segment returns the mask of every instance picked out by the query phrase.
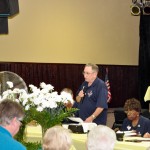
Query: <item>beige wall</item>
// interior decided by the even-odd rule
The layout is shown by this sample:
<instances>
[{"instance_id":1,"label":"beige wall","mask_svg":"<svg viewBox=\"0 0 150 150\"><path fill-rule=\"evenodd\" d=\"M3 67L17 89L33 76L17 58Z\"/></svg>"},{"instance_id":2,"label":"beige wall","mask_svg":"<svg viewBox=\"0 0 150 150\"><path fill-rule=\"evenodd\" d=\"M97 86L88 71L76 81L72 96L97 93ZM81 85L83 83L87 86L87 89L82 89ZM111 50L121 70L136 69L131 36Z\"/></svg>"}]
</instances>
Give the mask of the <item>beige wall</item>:
<instances>
[{"instance_id":1,"label":"beige wall","mask_svg":"<svg viewBox=\"0 0 150 150\"><path fill-rule=\"evenodd\" d=\"M108 64L131 65L138 65L139 30L139 17L131 16L130 9L131 0L19 0L20 13L12 19L9 19L9 35L0 35L0 61L25 62L37 62L60 63L84 63L91 62L99 64Z\"/></svg>"}]
</instances>

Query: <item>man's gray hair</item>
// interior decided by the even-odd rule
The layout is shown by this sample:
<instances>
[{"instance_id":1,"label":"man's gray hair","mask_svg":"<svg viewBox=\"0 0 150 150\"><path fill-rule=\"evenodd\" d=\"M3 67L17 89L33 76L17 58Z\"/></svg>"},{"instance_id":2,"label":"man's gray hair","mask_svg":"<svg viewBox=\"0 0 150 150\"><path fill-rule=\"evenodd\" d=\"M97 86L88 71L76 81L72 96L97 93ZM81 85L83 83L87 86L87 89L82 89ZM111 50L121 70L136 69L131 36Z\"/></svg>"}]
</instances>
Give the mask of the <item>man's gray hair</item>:
<instances>
[{"instance_id":1,"label":"man's gray hair","mask_svg":"<svg viewBox=\"0 0 150 150\"><path fill-rule=\"evenodd\" d=\"M99 68L96 64L88 63L84 66L87 67L91 67L93 71L94 71L98 73L99 72Z\"/></svg>"},{"instance_id":2,"label":"man's gray hair","mask_svg":"<svg viewBox=\"0 0 150 150\"><path fill-rule=\"evenodd\" d=\"M114 147L116 140L116 133L111 128L104 125L98 125L89 132L87 140L87 149L90 150L113 150L114 148Z\"/></svg>"},{"instance_id":3,"label":"man's gray hair","mask_svg":"<svg viewBox=\"0 0 150 150\"><path fill-rule=\"evenodd\" d=\"M17 102L10 99L6 99L0 102L0 125L6 126L6 125L10 124L11 120L16 117L17 118L23 119L25 114L24 111L23 107Z\"/></svg>"}]
</instances>

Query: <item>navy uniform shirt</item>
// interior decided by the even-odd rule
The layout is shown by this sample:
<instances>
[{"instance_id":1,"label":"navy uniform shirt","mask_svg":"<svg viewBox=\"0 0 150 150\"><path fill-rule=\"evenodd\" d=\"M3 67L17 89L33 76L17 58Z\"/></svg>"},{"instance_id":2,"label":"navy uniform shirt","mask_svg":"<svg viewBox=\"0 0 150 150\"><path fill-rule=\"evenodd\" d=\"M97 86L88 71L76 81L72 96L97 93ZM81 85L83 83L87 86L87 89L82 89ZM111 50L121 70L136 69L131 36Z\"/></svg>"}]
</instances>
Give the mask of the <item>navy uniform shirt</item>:
<instances>
[{"instance_id":1,"label":"navy uniform shirt","mask_svg":"<svg viewBox=\"0 0 150 150\"><path fill-rule=\"evenodd\" d=\"M104 108L104 109L100 114L100 115L96 117L97 118L92 121L95 122L97 124L101 124L106 125L107 117L107 111L108 107L107 102L107 95L108 93L107 88L105 84L101 79L97 78L96 78L92 85L88 87L88 82L85 81L80 87L78 91L77 92L77 96L80 91L81 90L83 89L85 94L84 98L81 98L81 100L79 104L78 103L79 113L79 117L84 121L95 112L96 108L99 107Z\"/></svg>"},{"instance_id":2,"label":"navy uniform shirt","mask_svg":"<svg viewBox=\"0 0 150 150\"><path fill-rule=\"evenodd\" d=\"M142 137L145 133L149 132L147 133L150 133L150 120L147 118L143 116L140 116L138 124L134 127L132 125L132 121L128 119L129 118L124 119L122 127L122 131L129 131L136 130L137 134L141 134Z\"/></svg>"}]
</instances>

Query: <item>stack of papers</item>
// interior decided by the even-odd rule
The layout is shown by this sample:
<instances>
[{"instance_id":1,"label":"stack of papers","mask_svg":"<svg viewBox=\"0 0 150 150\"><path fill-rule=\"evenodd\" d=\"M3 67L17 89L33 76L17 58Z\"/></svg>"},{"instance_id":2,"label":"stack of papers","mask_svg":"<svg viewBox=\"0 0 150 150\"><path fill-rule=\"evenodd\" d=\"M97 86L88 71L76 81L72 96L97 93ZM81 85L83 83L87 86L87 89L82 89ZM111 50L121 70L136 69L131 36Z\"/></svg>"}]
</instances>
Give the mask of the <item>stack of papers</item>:
<instances>
[{"instance_id":1,"label":"stack of papers","mask_svg":"<svg viewBox=\"0 0 150 150\"><path fill-rule=\"evenodd\" d=\"M124 131L125 135L123 136L137 136L137 133L134 131Z\"/></svg>"},{"instance_id":2,"label":"stack of papers","mask_svg":"<svg viewBox=\"0 0 150 150\"><path fill-rule=\"evenodd\" d=\"M68 117L69 120L70 118L70 120L78 123L82 123L83 121L81 118L77 117Z\"/></svg>"},{"instance_id":3,"label":"stack of papers","mask_svg":"<svg viewBox=\"0 0 150 150\"><path fill-rule=\"evenodd\" d=\"M93 123L88 123L84 122L81 118L77 117L69 117L67 118L73 121L79 123L76 125L82 125L84 133L86 133L91 130L96 126L97 126L97 124L92 122Z\"/></svg>"},{"instance_id":4,"label":"stack of papers","mask_svg":"<svg viewBox=\"0 0 150 150\"><path fill-rule=\"evenodd\" d=\"M126 137L124 140L128 142L139 142L146 141L150 141L150 138L136 137Z\"/></svg>"},{"instance_id":5,"label":"stack of papers","mask_svg":"<svg viewBox=\"0 0 150 150\"><path fill-rule=\"evenodd\" d=\"M125 137L130 136L137 136L137 135L136 131L118 131L115 133L124 133L124 135Z\"/></svg>"}]
</instances>

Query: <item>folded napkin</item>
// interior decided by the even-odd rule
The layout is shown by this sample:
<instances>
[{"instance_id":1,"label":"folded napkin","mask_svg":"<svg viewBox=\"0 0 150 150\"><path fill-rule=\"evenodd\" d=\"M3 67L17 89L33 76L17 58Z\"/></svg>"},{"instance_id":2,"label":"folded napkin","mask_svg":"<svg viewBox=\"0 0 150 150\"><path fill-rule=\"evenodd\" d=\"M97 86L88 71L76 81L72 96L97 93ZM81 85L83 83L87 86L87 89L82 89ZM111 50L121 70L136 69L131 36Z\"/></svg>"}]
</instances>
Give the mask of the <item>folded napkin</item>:
<instances>
[{"instance_id":1,"label":"folded napkin","mask_svg":"<svg viewBox=\"0 0 150 150\"><path fill-rule=\"evenodd\" d=\"M117 134L122 134L120 133L124 134L125 137L130 136L137 136L137 134L135 130L131 130L133 131L117 131L116 134L119 133Z\"/></svg>"}]
</instances>

